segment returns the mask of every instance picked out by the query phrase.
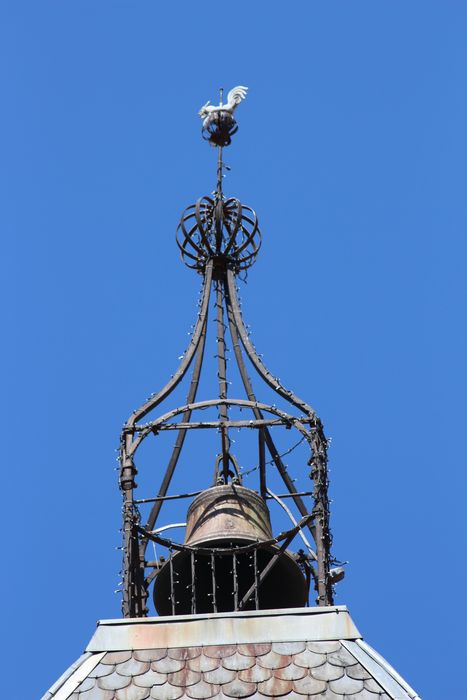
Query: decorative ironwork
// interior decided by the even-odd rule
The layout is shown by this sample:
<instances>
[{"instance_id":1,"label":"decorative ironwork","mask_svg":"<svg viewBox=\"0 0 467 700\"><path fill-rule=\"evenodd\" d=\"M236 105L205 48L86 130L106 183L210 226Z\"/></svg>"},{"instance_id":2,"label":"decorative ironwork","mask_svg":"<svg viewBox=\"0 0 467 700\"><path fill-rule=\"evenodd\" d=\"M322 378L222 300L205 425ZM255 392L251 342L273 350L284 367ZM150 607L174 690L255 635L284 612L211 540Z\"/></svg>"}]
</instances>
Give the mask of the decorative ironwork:
<instances>
[{"instance_id":1,"label":"decorative ironwork","mask_svg":"<svg viewBox=\"0 0 467 700\"><path fill-rule=\"evenodd\" d=\"M222 603L218 580L220 576L232 576L230 591L232 610L260 606L265 580L283 558L291 555L285 551L297 534L301 535L307 551L300 550L293 558L303 571L308 585L314 584L318 606L333 603L333 582L329 512L327 459L327 442L320 419L311 407L283 385L266 367L251 342L241 314L235 277L254 262L260 246L261 239L255 212L234 198L225 199L222 189L223 170L222 147L227 144L218 132L217 188L212 197L203 197L184 212L177 233L177 241L184 262L203 276L198 316L191 339L177 370L165 386L132 414L122 431L120 483L123 495L123 612L126 617L141 617L148 613L149 588L163 576L168 590L169 609L173 615L180 611L177 592L183 585L186 605L193 614L198 611L208 595L210 608L214 613ZM242 483L242 474L231 451L230 431L234 429L257 431L259 492L261 498L277 500L292 519L293 528L268 540L253 542L229 542L201 544L178 543L160 534L161 529L155 529L164 501L195 496L201 492L173 495L168 492L188 430L214 430L220 434L220 446L212 486ZM148 498L135 498L136 453L144 441L166 431L177 431L177 437L157 494ZM270 433L278 427L297 431L300 443L308 444L312 491L298 491ZM196 401L205 351L209 309L213 291L216 314L218 397L212 400ZM245 354L262 380L292 408L292 413L258 400L246 367ZM228 398L226 336L230 336L231 344L246 398ZM191 368L192 372L185 404L144 422L172 393ZM204 120L203 129L218 128L225 112L232 120L233 109L246 94L245 87L242 95L236 94L236 102L229 113L226 108L203 108L200 113ZM288 492L277 497L268 487L267 463L274 465ZM146 549L151 541L163 546L168 550L168 559L149 560ZM192 420L194 414L214 407L219 415L216 420ZM152 504L146 523L141 521L138 509L141 504ZM250 412L250 419L230 418L231 411L241 409ZM297 521L282 500L289 496L299 514ZM252 569L252 581L246 587L245 556ZM303 497L312 494L312 509L306 507ZM210 584L206 584L205 570L210 572ZM203 591L196 581L203 575ZM311 545L305 534L305 529L311 534Z\"/></svg>"},{"instance_id":2,"label":"decorative ironwork","mask_svg":"<svg viewBox=\"0 0 467 700\"><path fill-rule=\"evenodd\" d=\"M177 231L177 243L181 252L182 259L187 266L202 273L208 261L213 258L217 263L228 265L237 272L247 269L253 264L261 246L261 235L256 214L251 208L242 204L238 199L232 198L227 199L205 196L187 208L182 215Z\"/></svg>"}]
</instances>

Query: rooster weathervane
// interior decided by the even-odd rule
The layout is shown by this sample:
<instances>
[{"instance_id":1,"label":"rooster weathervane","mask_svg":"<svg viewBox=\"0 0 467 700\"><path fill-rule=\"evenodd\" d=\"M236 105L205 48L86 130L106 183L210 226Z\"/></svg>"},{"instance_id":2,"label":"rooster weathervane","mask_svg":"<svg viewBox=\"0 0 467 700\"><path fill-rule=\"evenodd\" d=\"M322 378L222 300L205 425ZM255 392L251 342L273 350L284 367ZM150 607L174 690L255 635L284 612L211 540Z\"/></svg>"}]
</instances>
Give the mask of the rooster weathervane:
<instances>
[{"instance_id":1,"label":"rooster weathervane","mask_svg":"<svg viewBox=\"0 0 467 700\"><path fill-rule=\"evenodd\" d=\"M216 106L212 105L207 101L201 108L198 114L203 120L202 131L203 137L213 145L219 147L228 146L231 142L231 136L238 130L238 126L233 116L236 109L241 102L247 95L248 88L244 86L237 86L229 91L226 104L222 102L223 89L220 90L220 104Z\"/></svg>"}]
</instances>

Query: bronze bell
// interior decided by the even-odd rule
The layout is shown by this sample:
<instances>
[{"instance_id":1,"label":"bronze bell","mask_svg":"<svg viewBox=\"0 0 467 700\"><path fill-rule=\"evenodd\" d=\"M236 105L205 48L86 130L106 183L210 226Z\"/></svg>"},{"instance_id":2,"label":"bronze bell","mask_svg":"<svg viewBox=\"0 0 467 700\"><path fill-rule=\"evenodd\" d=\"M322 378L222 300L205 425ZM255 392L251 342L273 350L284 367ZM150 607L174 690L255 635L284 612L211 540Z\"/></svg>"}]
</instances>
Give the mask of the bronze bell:
<instances>
[{"instance_id":1,"label":"bronze bell","mask_svg":"<svg viewBox=\"0 0 467 700\"><path fill-rule=\"evenodd\" d=\"M237 549L255 542L266 542L273 538L269 513L265 500L256 492L242 486L229 484L206 489L195 498L188 509L185 539L184 543L195 549L193 555L188 551L177 552L160 570L154 588L154 602L157 612L161 615L234 611L252 585L257 584L258 576L280 547L271 544L260 546L254 551L235 553ZM291 553L284 551L268 575L243 606L243 610L268 609L303 606L307 599L307 586L302 572ZM206 551L212 549L225 551L221 553Z\"/></svg>"}]
</instances>

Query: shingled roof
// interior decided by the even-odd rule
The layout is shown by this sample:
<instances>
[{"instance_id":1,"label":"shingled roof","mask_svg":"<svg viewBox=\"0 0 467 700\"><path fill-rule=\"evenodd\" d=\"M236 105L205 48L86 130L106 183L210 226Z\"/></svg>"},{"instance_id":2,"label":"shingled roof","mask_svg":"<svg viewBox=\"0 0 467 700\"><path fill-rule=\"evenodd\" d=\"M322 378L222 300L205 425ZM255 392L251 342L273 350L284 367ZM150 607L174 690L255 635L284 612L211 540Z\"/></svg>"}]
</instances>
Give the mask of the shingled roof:
<instances>
[{"instance_id":1,"label":"shingled roof","mask_svg":"<svg viewBox=\"0 0 467 700\"><path fill-rule=\"evenodd\" d=\"M260 700L276 697L292 700L419 700L417 695L387 662L363 641L344 606L329 607L138 619L101 621L84 654L41 699L48 700L175 700L187 698L194 700L249 698Z\"/></svg>"}]
</instances>

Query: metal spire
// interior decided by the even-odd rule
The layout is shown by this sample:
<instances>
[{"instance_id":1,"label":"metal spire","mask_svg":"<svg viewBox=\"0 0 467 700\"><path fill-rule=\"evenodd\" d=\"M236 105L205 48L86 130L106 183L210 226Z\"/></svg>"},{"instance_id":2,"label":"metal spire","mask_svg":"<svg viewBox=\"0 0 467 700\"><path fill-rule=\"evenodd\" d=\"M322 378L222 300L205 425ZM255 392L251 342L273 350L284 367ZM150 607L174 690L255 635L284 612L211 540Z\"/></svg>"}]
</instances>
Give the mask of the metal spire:
<instances>
[{"instance_id":1,"label":"metal spire","mask_svg":"<svg viewBox=\"0 0 467 700\"><path fill-rule=\"evenodd\" d=\"M148 614L147 598L150 586L157 580L164 562L148 560L147 545L152 541L167 548L170 566L172 612L177 613L177 575L172 564L173 552L185 552L192 557L191 600L196 601L196 563L193 548L161 536L155 526L164 503L167 499L190 497L196 494L167 494L188 432L194 429L214 429L220 434L220 453L217 457L213 485L242 482L241 470L231 450L229 428L256 430L258 434L258 489L264 500L272 497L268 488L267 459L277 470L294 504L298 516L292 529L274 538L274 543L283 545L264 568L256 554L261 542L254 547L255 582L241 605L259 605L262 582L297 533L306 528L314 541L315 551L297 557L308 579L313 582L319 606L333 604L333 577L329 512L327 460L327 443L320 420L312 408L284 386L266 367L251 342L240 311L236 277L254 263L261 244L261 237L255 212L235 198L226 198L222 190L223 168L223 148L230 144L232 135L239 129L233 114L246 95L247 88L240 86L229 91L225 105L221 88L219 106L204 105L199 113L203 121L202 136L217 148L217 185L213 195L201 197L183 212L177 231L177 241L184 263L202 275L203 282L198 316L192 337L177 370L166 385L131 415L122 432L120 485L123 493L124 564L123 609L125 617L138 617ZM171 456L156 495L148 498L135 498L135 483L137 451L143 441L166 430L175 430L177 435ZM297 490L271 434L272 425L295 430L310 450L308 462L313 489L303 494ZM213 288L215 293L218 398L202 401L196 400L205 351L209 307ZM248 357L261 379L292 408L293 414L258 400L245 365L244 354ZM228 398L227 391L226 337L228 333L246 398ZM167 400L191 367L192 372L185 405L156 415L158 406ZM218 420L193 419L193 414L211 407L218 407ZM241 408L250 413L248 420L232 420L228 412L231 408ZM213 548L210 557L230 555L235 557L238 550ZM309 509L302 498L312 494L313 506ZM139 507L152 506L145 519L140 513ZM215 600L215 572L213 567L213 596Z\"/></svg>"}]
</instances>

